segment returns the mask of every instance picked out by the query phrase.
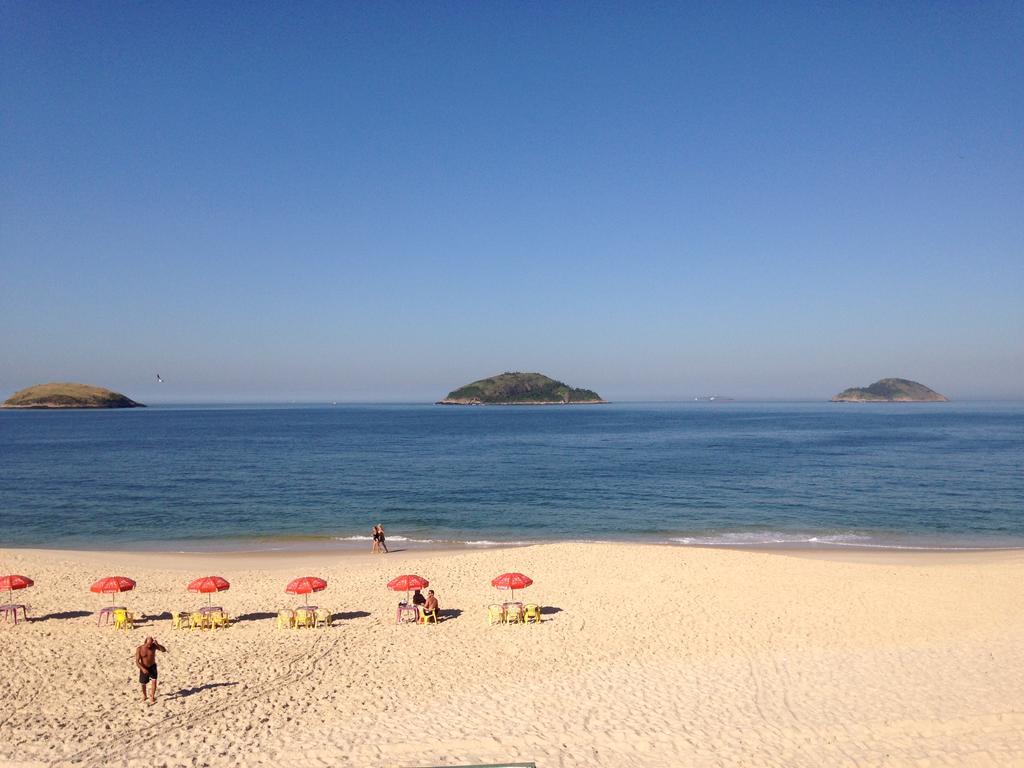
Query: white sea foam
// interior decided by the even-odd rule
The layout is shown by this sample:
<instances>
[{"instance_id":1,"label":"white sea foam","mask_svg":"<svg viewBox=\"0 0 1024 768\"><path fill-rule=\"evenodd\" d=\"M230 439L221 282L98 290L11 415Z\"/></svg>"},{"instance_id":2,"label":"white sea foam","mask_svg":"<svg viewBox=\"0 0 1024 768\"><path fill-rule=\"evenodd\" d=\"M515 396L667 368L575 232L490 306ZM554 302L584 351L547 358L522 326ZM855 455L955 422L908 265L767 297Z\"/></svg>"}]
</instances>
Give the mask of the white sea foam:
<instances>
[{"instance_id":1,"label":"white sea foam","mask_svg":"<svg viewBox=\"0 0 1024 768\"><path fill-rule=\"evenodd\" d=\"M862 543L832 542L838 546L845 546L863 548L870 548L900 550L931 551L994 551L1017 550L1023 548L1018 546L954 546L932 545L913 545L890 543Z\"/></svg>"},{"instance_id":2,"label":"white sea foam","mask_svg":"<svg viewBox=\"0 0 1024 768\"><path fill-rule=\"evenodd\" d=\"M471 541L459 542L467 546L489 547L512 546L527 546L536 542L522 541L506 541L502 542L489 540L480 540L476 541Z\"/></svg>"},{"instance_id":3,"label":"white sea foam","mask_svg":"<svg viewBox=\"0 0 1024 768\"><path fill-rule=\"evenodd\" d=\"M699 536L675 537L669 539L670 542L696 546L756 546L790 544L831 545L839 545L858 546L870 541L870 537L856 534L841 534L819 535L766 531L768 532L738 532Z\"/></svg>"},{"instance_id":4,"label":"white sea foam","mask_svg":"<svg viewBox=\"0 0 1024 768\"><path fill-rule=\"evenodd\" d=\"M827 546L894 550L931 551L997 551L1019 548L1011 546L952 546L935 543L908 544L895 541L881 541L873 537L861 534L834 534L820 535L773 532L735 532L710 535L669 538L669 542L692 546L729 546L727 547L786 545Z\"/></svg>"},{"instance_id":5,"label":"white sea foam","mask_svg":"<svg viewBox=\"0 0 1024 768\"><path fill-rule=\"evenodd\" d=\"M422 539L407 537L399 535L385 535L385 542L389 542L393 541L419 543L429 544L438 543L435 539ZM354 536L333 537L337 541L370 541L373 537L362 535L352 535Z\"/></svg>"},{"instance_id":6,"label":"white sea foam","mask_svg":"<svg viewBox=\"0 0 1024 768\"><path fill-rule=\"evenodd\" d=\"M408 537L399 535L386 536L386 542L405 542L417 544L441 544L474 547L528 546L538 542L519 540L509 541L483 540L471 540L467 541ZM363 535L332 537L336 541L370 541L372 537Z\"/></svg>"}]
</instances>

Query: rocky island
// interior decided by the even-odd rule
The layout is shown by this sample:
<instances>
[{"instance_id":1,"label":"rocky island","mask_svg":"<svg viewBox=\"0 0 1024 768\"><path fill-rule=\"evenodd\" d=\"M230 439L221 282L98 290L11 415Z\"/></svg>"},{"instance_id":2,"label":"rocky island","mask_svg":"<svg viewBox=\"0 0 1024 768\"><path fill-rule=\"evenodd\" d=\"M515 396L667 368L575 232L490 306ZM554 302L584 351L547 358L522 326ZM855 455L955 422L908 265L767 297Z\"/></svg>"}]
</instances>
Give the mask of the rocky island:
<instances>
[{"instance_id":1,"label":"rocky island","mask_svg":"<svg viewBox=\"0 0 1024 768\"><path fill-rule=\"evenodd\" d=\"M867 387L846 389L832 398L832 402L947 402L948 398L917 382L899 378L884 378Z\"/></svg>"},{"instance_id":2,"label":"rocky island","mask_svg":"<svg viewBox=\"0 0 1024 768\"><path fill-rule=\"evenodd\" d=\"M7 408L42 409L98 408L123 408L146 407L122 394L100 387L76 383L48 383L28 387L17 392L5 401L0 407Z\"/></svg>"},{"instance_id":3,"label":"rocky island","mask_svg":"<svg viewBox=\"0 0 1024 768\"><path fill-rule=\"evenodd\" d=\"M505 405L598 404L606 402L595 391L570 387L564 383L538 373L507 372L502 374L473 382L451 392L437 403L445 405Z\"/></svg>"}]
</instances>

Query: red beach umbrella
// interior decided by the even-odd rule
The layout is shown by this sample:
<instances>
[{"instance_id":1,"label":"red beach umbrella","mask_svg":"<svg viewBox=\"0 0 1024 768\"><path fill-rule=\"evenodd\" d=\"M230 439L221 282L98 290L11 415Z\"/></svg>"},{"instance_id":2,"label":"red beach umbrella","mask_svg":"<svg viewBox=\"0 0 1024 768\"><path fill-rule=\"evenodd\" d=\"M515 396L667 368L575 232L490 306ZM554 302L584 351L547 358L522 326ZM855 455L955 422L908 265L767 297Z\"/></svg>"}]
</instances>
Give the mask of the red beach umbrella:
<instances>
[{"instance_id":1,"label":"red beach umbrella","mask_svg":"<svg viewBox=\"0 0 1024 768\"><path fill-rule=\"evenodd\" d=\"M502 574L491 580L491 584L498 589L503 589L512 590L513 601L515 597L514 592L517 589L523 589L533 584L533 580L524 574L516 572Z\"/></svg>"},{"instance_id":2,"label":"red beach umbrella","mask_svg":"<svg viewBox=\"0 0 1024 768\"><path fill-rule=\"evenodd\" d=\"M327 586L327 582L321 578L309 576L295 578L285 588L285 593L300 595L308 595L315 592L323 591Z\"/></svg>"},{"instance_id":3,"label":"red beach umbrella","mask_svg":"<svg viewBox=\"0 0 1024 768\"><path fill-rule=\"evenodd\" d=\"M394 591L406 591L407 595L407 603L409 599L409 592L412 590L425 588L429 585L429 581L417 575L411 574L399 576L387 583L388 588Z\"/></svg>"},{"instance_id":4,"label":"red beach umbrella","mask_svg":"<svg viewBox=\"0 0 1024 768\"><path fill-rule=\"evenodd\" d=\"M136 582L129 578L121 576L109 576L100 579L91 585L90 589L93 593L102 594L111 594L113 603L115 594L133 590L136 586Z\"/></svg>"},{"instance_id":5,"label":"red beach umbrella","mask_svg":"<svg viewBox=\"0 0 1024 768\"><path fill-rule=\"evenodd\" d=\"M12 591L18 590L33 586L34 583L32 579L21 575L13 574L0 577L0 591L5 590L9 592L8 602L12 602Z\"/></svg>"},{"instance_id":6,"label":"red beach umbrella","mask_svg":"<svg viewBox=\"0 0 1024 768\"><path fill-rule=\"evenodd\" d=\"M223 578L218 576L207 576L193 580L187 587L189 591L208 594L208 606L210 603L210 596L212 593L226 590L230 588L229 582Z\"/></svg>"}]
</instances>

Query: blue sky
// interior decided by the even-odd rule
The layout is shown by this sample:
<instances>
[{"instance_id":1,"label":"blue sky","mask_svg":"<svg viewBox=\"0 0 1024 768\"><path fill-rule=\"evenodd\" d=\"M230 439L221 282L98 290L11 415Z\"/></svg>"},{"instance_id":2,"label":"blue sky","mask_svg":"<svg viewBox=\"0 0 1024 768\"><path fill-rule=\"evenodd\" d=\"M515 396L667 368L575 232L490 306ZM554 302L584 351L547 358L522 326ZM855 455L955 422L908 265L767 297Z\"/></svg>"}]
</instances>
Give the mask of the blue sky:
<instances>
[{"instance_id":1,"label":"blue sky","mask_svg":"<svg viewBox=\"0 0 1024 768\"><path fill-rule=\"evenodd\" d=\"M617 399L684 399L707 392L742 397L815 398L886 376L914 377L954 397L1024 397L1024 5L1007 3L667 4L542 3L222 4L14 3L0 1L0 395L43 380L77 380L109 386L145 400L430 400L467 381L505 370L538 370Z\"/></svg>"}]
</instances>

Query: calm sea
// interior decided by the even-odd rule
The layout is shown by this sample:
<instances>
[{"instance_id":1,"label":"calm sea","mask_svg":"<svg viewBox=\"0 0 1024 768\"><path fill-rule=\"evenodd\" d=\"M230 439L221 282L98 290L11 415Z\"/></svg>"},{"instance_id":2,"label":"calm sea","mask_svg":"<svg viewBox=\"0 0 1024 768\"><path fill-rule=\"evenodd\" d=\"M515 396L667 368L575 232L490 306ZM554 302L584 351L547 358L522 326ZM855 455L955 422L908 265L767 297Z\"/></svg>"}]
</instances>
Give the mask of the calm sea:
<instances>
[{"instance_id":1,"label":"calm sea","mask_svg":"<svg viewBox=\"0 0 1024 768\"><path fill-rule=\"evenodd\" d=\"M838 404L691 403L559 407L448 407L428 405L362 405L267 407L169 407L114 411L0 411L0 546L26 546L192 550L363 546L373 523L384 523L393 547L454 543L472 546L556 540L638 540L681 544L936 547L958 548L1024 546L1024 403L984 403L844 405Z\"/></svg>"}]
</instances>

